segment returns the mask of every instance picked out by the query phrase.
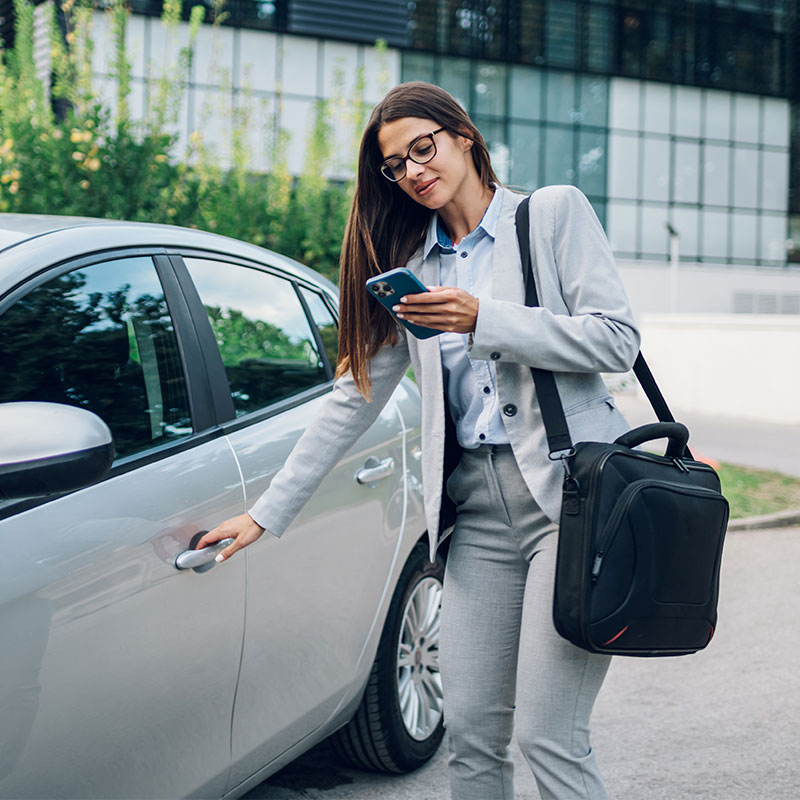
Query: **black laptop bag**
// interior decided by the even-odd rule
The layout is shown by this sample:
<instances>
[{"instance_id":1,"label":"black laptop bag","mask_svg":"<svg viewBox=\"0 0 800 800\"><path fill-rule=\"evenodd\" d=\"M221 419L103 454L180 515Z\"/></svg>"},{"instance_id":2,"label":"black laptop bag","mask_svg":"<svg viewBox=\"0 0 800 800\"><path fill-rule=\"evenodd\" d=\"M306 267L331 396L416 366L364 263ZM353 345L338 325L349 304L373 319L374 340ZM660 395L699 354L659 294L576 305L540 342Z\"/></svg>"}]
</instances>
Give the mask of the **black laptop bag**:
<instances>
[{"instance_id":1,"label":"black laptop bag","mask_svg":"<svg viewBox=\"0 0 800 800\"><path fill-rule=\"evenodd\" d=\"M687 446L689 433L685 425L675 422L640 352L633 369L660 421L633 429L612 443L592 442L572 443L552 372L531 368L547 436L551 459L560 459L565 469L559 533L553 612L555 627L564 638L591 652L641 656L672 656L693 653L708 645L716 627L721 555L728 517L728 503L721 493L718 475L708 464L694 460ZM528 240L528 199L517 210L517 230L526 282L526 305L539 306ZM659 438L669 439L664 456L633 448Z\"/></svg>"}]
</instances>

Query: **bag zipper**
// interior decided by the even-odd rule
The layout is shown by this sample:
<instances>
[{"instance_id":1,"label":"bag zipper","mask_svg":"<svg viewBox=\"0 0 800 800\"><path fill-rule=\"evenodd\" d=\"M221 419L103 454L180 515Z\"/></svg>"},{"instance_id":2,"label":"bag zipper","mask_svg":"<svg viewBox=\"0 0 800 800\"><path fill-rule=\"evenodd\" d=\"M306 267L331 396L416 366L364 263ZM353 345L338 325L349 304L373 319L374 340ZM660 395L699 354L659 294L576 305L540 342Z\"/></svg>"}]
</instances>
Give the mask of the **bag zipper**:
<instances>
[{"instance_id":1,"label":"bag zipper","mask_svg":"<svg viewBox=\"0 0 800 800\"><path fill-rule=\"evenodd\" d=\"M640 479L627 486L618 499L613 511L596 542L596 549L591 572L591 578L593 583L597 581L605 555L615 540L619 522L626 512L628 504L633 496L645 488L656 487L661 487L669 490L697 496L707 496L718 498L724 502L725 498L720 493L706 487L698 487L685 484L676 484L665 481L648 479Z\"/></svg>"}]
</instances>

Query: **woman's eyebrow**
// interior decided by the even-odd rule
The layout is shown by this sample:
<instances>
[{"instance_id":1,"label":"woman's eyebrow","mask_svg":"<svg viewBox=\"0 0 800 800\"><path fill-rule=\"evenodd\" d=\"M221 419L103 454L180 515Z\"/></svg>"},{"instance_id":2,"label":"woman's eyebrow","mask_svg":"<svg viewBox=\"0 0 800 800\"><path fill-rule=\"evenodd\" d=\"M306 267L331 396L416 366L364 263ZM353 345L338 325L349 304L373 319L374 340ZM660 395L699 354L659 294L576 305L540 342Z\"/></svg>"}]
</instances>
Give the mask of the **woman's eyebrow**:
<instances>
[{"instance_id":1,"label":"woman's eyebrow","mask_svg":"<svg viewBox=\"0 0 800 800\"><path fill-rule=\"evenodd\" d=\"M407 153L415 141L429 134L429 131L425 131L414 136L407 142L405 152ZM402 157L400 153L394 153L384 157L384 161L396 157Z\"/></svg>"}]
</instances>

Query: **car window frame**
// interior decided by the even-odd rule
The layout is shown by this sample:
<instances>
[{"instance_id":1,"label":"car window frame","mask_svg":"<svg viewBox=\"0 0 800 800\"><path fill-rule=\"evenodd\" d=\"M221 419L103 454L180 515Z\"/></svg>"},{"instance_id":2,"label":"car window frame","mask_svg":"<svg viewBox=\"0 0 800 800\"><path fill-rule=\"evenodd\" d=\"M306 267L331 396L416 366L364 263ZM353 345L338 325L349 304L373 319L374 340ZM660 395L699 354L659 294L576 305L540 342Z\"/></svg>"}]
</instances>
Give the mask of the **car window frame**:
<instances>
[{"instance_id":1,"label":"car window frame","mask_svg":"<svg viewBox=\"0 0 800 800\"><path fill-rule=\"evenodd\" d=\"M216 422L226 434L263 421L329 393L333 387L335 366L330 364L319 330L298 287L301 286L320 295L330 308L330 295L323 287L309 279L304 278L270 263L253 261L212 251L184 248L179 251L172 250L170 258L197 332L198 340L201 344L209 381L217 390L222 386L228 401L218 398L215 406L218 416ZM257 270L287 281L291 284L301 309L311 330L325 367L326 381L289 397L280 399L240 417L236 416L224 363L206 312L196 287L183 258L205 259ZM333 314L338 326L339 321L338 314Z\"/></svg>"},{"instance_id":2,"label":"car window frame","mask_svg":"<svg viewBox=\"0 0 800 800\"><path fill-rule=\"evenodd\" d=\"M150 257L162 288L174 329L192 422L193 432L183 438L155 445L145 450L115 459L107 475L101 480L77 490L18 501L0 509L0 521L91 486L97 485L127 472L200 445L224 434L217 424L212 395L212 389L194 322L182 292L172 263L164 247L134 247L109 249L55 262L38 270L19 282L0 297L0 315L25 295L54 279L71 272L125 258Z\"/></svg>"}]
</instances>

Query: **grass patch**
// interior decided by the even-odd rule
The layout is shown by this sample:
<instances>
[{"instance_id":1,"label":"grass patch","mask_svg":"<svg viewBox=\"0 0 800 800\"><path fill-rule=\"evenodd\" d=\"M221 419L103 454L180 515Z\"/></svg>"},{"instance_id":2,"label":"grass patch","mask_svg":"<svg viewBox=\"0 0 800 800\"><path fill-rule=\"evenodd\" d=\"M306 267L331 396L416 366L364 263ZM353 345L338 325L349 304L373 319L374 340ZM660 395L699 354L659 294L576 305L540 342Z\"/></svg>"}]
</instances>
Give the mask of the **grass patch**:
<instances>
[{"instance_id":1,"label":"grass patch","mask_svg":"<svg viewBox=\"0 0 800 800\"><path fill-rule=\"evenodd\" d=\"M762 470L726 463L722 463L718 469L723 493L729 502L731 519L768 514L800 507L800 479L777 472Z\"/></svg>"}]
</instances>

